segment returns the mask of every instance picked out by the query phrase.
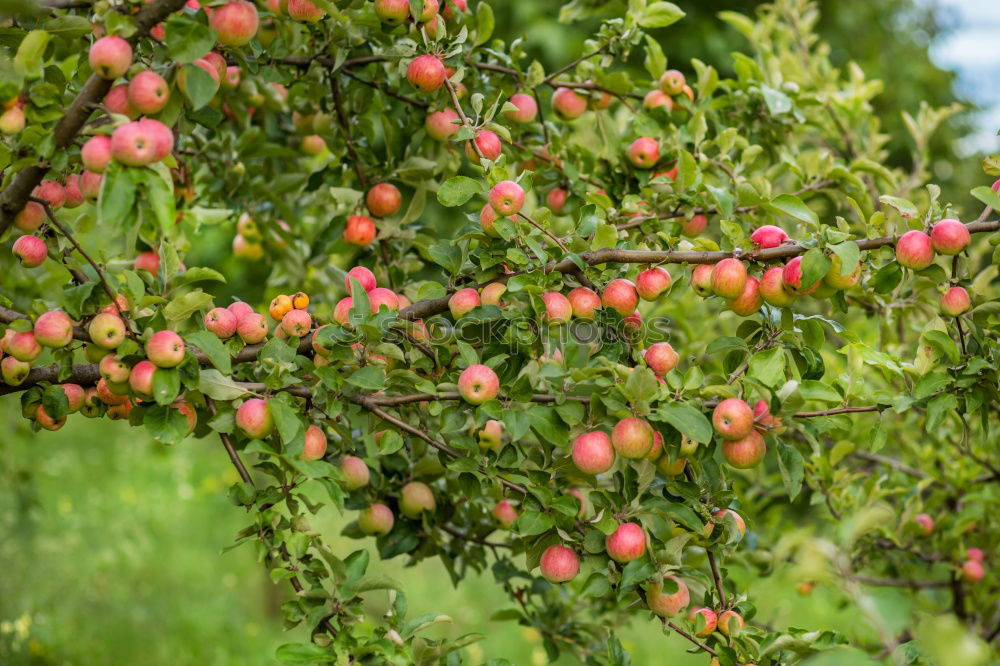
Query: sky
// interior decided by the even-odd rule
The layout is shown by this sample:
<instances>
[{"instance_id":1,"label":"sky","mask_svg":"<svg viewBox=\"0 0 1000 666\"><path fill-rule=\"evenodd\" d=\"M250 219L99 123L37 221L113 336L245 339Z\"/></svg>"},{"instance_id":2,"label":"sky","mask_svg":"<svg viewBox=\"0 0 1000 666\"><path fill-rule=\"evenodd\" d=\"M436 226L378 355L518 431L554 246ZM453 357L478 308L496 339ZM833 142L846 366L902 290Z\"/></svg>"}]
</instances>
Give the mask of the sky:
<instances>
[{"instance_id":1,"label":"sky","mask_svg":"<svg viewBox=\"0 0 1000 666\"><path fill-rule=\"evenodd\" d=\"M937 41L932 48L932 56L938 65L958 72L958 89L962 95L978 104L983 110L976 118L979 130L966 147L971 152L1000 151L1000 137L996 134L1000 127L1000 49L997 44L1000 37L1000 0L924 0L937 8L944 24L952 27L952 31Z\"/></svg>"}]
</instances>

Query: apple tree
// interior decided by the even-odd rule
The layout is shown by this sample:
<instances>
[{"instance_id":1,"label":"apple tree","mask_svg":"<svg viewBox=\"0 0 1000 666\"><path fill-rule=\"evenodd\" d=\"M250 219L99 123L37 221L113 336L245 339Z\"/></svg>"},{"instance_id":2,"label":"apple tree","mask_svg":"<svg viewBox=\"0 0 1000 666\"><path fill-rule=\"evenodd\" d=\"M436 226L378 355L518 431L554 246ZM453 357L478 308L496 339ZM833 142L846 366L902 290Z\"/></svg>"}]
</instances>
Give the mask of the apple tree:
<instances>
[{"instance_id":1,"label":"apple tree","mask_svg":"<svg viewBox=\"0 0 1000 666\"><path fill-rule=\"evenodd\" d=\"M285 627L306 629L276 655L284 663L462 664L475 634L444 640L424 633L443 617L408 615L405 586L382 575L364 540L384 559L440 558L454 585L487 568L511 602L494 617L537 629L552 660L563 652L591 665L630 663L616 632L627 623L656 623L714 664L787 664L829 652L850 664L869 656L906 664L983 663L997 656L1000 591L995 578L1000 470L992 427L998 407L997 193L1000 157L986 159L982 181L963 201L943 201L925 159L934 129L957 109L921 107L903 116L912 142L912 170L885 167L885 135L871 105L884 86L856 66L834 69L813 30L819 15L806 0L778 0L751 16L724 11L718 18L747 38L732 52L732 80L704 61L671 62L669 45L649 33L683 29L681 8L659 0L600 3L576 0L553 10L566 22L593 21L579 58L549 72L526 54L522 37L494 31L502 4L481 0L326 0L89 2L43 1L6 20L0 92L2 387L40 434L84 418L121 419L180 454L188 437L214 439L242 479L227 491L247 519L236 543L255 550L274 582L294 590L282 607ZM772 623L757 611L754 581L792 571L803 595L819 584L831 589L864 620L852 631ZM353 518L342 535L321 534L309 520L327 505ZM907 611L885 609L871 594L888 586L906 595ZM361 601L388 594L390 613L372 618Z\"/></svg>"}]
</instances>

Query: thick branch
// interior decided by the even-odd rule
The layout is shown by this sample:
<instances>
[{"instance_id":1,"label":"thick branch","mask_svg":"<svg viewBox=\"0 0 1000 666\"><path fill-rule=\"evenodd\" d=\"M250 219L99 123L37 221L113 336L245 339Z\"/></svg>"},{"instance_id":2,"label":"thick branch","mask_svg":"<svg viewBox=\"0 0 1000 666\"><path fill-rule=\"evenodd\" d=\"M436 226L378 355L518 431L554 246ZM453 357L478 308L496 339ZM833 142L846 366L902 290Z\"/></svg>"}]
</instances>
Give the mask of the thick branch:
<instances>
[{"instance_id":1,"label":"thick branch","mask_svg":"<svg viewBox=\"0 0 1000 666\"><path fill-rule=\"evenodd\" d=\"M97 104L101 102L111 87L113 82L93 74L84 85L63 116L52 130L55 151L65 149L72 143ZM48 170L48 163L42 162L22 169L7 188L0 195L0 237L10 228L16 215L23 209L35 187L40 183ZM129 40L133 45L146 36L153 27L175 11L179 10L184 6L185 0L154 0L144 6L135 17L135 32Z\"/></svg>"}]
</instances>

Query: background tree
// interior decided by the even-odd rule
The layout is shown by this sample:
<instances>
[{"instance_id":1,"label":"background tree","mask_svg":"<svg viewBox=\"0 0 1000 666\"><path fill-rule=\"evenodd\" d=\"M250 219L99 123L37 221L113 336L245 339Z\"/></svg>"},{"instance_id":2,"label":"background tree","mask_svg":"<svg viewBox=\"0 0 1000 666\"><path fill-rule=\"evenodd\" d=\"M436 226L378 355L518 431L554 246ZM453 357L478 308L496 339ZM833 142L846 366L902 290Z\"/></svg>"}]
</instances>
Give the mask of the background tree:
<instances>
[{"instance_id":1,"label":"background tree","mask_svg":"<svg viewBox=\"0 0 1000 666\"><path fill-rule=\"evenodd\" d=\"M285 626L304 630L275 654L287 663L463 663L481 636L432 634L443 615L412 615L403 584L382 574L370 551L346 540L373 538L378 560L439 560L455 586L486 569L510 600L494 617L536 630L549 658L623 665L630 657L617 635L631 622L657 625L707 662L772 664L800 662L988 663L998 638L997 587L988 573L998 537L993 513L998 475L989 441L997 387L993 252L982 236L997 230L1000 199L987 178L953 204L930 179L931 136L955 109L924 106L905 116L914 143L906 169L892 164L873 101L882 89L855 67L836 68L814 33L815 7L795 0L719 17L750 46L732 55L730 78L703 60L668 61L658 36L684 16L673 3L633 0L625 7L573 3L561 9L564 19L596 20L578 58L546 67L498 25L489 3L377 2L185 5L178 0L155 0L136 8L74 5L19 14L9 28L12 59L4 70L2 233L11 228L1 310L4 383L35 431L74 427L84 417L124 420L167 446L193 436L218 440L237 476L227 496L247 514L237 538L292 595L280 607ZM866 620L840 631L778 615L756 579L794 577L803 595L816 586ZM337 539L312 523L333 510L353 518Z\"/></svg>"}]
</instances>

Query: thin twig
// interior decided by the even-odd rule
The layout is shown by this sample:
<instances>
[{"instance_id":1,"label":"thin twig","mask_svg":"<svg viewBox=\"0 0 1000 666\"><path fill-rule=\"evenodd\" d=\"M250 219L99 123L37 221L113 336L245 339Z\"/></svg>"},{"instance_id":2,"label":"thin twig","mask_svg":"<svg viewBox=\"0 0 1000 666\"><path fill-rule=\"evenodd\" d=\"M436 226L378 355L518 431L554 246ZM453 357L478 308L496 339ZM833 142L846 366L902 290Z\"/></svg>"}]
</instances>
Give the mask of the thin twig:
<instances>
[{"instance_id":1,"label":"thin twig","mask_svg":"<svg viewBox=\"0 0 1000 666\"><path fill-rule=\"evenodd\" d=\"M557 245L564 253L568 253L568 249L561 240L529 216L524 213L519 211L517 215L526 221L545 235Z\"/></svg>"}]
</instances>

